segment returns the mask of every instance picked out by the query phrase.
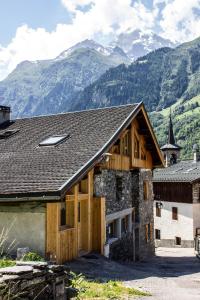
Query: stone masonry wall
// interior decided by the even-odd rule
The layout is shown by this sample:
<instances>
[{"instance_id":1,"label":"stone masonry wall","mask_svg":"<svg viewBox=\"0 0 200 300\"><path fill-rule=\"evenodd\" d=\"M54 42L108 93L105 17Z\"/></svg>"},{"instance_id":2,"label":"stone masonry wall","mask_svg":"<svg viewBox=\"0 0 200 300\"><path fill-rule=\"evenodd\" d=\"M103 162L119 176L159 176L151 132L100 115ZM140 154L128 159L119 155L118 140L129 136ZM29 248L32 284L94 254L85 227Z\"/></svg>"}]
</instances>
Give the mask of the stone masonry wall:
<instances>
[{"instance_id":1,"label":"stone masonry wall","mask_svg":"<svg viewBox=\"0 0 200 300\"><path fill-rule=\"evenodd\" d=\"M94 193L96 197L106 197L106 215L108 215L128 208L135 207L136 219L136 226L139 231L138 241L135 241L136 247L134 247L135 231L132 237L126 235L112 245L110 247L111 257L117 259L127 259L127 257L135 257L141 260L145 260L150 256L154 255L155 251L154 238L146 243L146 236L145 225L151 223L152 225L152 233L154 233L153 204L153 195L152 174L151 170L146 170L141 170L124 171L110 170L102 170L100 174L95 174L94 179ZM149 199L144 201L143 188L143 183L146 179L149 183ZM121 176L122 180L121 200L117 199L117 182L116 178ZM135 254L131 255L129 254L135 252ZM125 251L119 250L124 249Z\"/></svg>"},{"instance_id":2,"label":"stone masonry wall","mask_svg":"<svg viewBox=\"0 0 200 300\"><path fill-rule=\"evenodd\" d=\"M96 174L94 177L94 193L96 197L105 197L106 199L106 215L126 209L132 207L132 189L131 176L131 172L127 171L110 170L104 169L100 174ZM117 199L117 182L116 178L121 176L122 182L122 190L121 194L122 194L120 199Z\"/></svg>"},{"instance_id":3,"label":"stone masonry wall","mask_svg":"<svg viewBox=\"0 0 200 300\"><path fill-rule=\"evenodd\" d=\"M199 203L200 201L200 183L198 182L196 183L194 183L193 186L193 203Z\"/></svg>"},{"instance_id":4,"label":"stone masonry wall","mask_svg":"<svg viewBox=\"0 0 200 300\"><path fill-rule=\"evenodd\" d=\"M132 172L132 177L133 199L133 204L136 208L136 216L135 214L136 222L136 227L138 231L139 229L139 234L138 241L136 241L136 247L135 251L136 259L144 260L151 256L155 254L154 233L154 228L153 205L153 193L152 174L151 170L142 169L133 171ZM146 242L146 232L145 225L147 224L152 224L152 232L153 236L152 240ZM149 185L149 196L148 200L144 200L144 196L143 183L144 181L148 181Z\"/></svg>"},{"instance_id":5,"label":"stone masonry wall","mask_svg":"<svg viewBox=\"0 0 200 300\"><path fill-rule=\"evenodd\" d=\"M57 299L62 300L67 299L65 288L68 284L68 277L69 271L66 267L57 265L48 265L44 262L18 262L17 266L4 268L0 268L0 300L10 300L14 299L23 300L50 300Z\"/></svg>"}]
</instances>

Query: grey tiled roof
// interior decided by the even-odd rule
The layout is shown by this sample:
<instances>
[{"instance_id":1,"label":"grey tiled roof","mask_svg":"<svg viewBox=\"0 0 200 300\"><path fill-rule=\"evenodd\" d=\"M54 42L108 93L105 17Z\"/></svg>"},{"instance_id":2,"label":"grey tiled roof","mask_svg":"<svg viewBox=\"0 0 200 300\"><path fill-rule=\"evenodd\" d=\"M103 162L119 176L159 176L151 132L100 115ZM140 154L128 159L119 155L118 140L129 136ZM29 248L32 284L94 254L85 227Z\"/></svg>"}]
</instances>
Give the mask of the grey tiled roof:
<instances>
[{"instance_id":1,"label":"grey tiled roof","mask_svg":"<svg viewBox=\"0 0 200 300\"><path fill-rule=\"evenodd\" d=\"M159 149L164 150L175 150L173 149L178 150L176 149L181 149L181 147L175 144L166 144L164 145Z\"/></svg>"},{"instance_id":2,"label":"grey tiled roof","mask_svg":"<svg viewBox=\"0 0 200 300\"><path fill-rule=\"evenodd\" d=\"M200 180L200 162L199 160L196 164L193 160L184 160L186 161L181 161L176 164L173 165L166 168L154 170L153 177L153 181L156 182L192 182L198 180Z\"/></svg>"},{"instance_id":3,"label":"grey tiled roof","mask_svg":"<svg viewBox=\"0 0 200 300\"><path fill-rule=\"evenodd\" d=\"M0 197L15 195L22 195L29 193L52 194L56 192L61 191L63 186L73 178L85 166L94 158L105 145L118 131L124 122L134 114L140 106L135 104L108 108L69 113L47 116L19 119L9 126L6 130L18 130L20 131L6 139L0 139ZM39 143L49 136L63 134L70 134L70 138L58 146L44 147L38 147ZM0 133L6 129L0 126Z\"/></svg>"}]
</instances>

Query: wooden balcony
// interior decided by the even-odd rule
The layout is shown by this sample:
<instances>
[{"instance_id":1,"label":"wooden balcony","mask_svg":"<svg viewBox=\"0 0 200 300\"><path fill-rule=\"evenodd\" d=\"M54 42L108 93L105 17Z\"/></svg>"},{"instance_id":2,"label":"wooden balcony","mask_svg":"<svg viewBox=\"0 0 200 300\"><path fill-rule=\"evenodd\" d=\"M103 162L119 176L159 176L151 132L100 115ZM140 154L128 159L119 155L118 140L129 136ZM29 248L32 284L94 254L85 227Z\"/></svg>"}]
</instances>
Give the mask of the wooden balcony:
<instances>
[{"instance_id":1,"label":"wooden balcony","mask_svg":"<svg viewBox=\"0 0 200 300\"><path fill-rule=\"evenodd\" d=\"M111 154L111 156L109 156L109 161L104 163L102 166L102 167L107 169L122 170L129 170L130 168L130 157L128 156L117 154Z\"/></svg>"}]
</instances>

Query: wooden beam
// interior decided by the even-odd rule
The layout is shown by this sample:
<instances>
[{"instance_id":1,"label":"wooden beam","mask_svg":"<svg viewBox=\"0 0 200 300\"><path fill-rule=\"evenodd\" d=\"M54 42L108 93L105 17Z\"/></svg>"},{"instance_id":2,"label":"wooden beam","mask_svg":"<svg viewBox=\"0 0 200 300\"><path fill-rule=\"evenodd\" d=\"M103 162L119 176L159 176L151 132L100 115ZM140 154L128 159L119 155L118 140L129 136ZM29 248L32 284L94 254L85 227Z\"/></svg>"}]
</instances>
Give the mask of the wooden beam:
<instances>
[{"instance_id":1,"label":"wooden beam","mask_svg":"<svg viewBox=\"0 0 200 300\"><path fill-rule=\"evenodd\" d=\"M76 238L75 245L75 251L77 254L78 256L78 200L79 186L77 183L74 188L74 222L75 234Z\"/></svg>"},{"instance_id":2,"label":"wooden beam","mask_svg":"<svg viewBox=\"0 0 200 300\"><path fill-rule=\"evenodd\" d=\"M91 251L92 249L92 203L94 190L93 192L94 185L93 183L94 171L95 170L91 170L88 174L88 196L87 211L88 217L87 215L88 222L87 226L88 236L88 251Z\"/></svg>"}]
</instances>

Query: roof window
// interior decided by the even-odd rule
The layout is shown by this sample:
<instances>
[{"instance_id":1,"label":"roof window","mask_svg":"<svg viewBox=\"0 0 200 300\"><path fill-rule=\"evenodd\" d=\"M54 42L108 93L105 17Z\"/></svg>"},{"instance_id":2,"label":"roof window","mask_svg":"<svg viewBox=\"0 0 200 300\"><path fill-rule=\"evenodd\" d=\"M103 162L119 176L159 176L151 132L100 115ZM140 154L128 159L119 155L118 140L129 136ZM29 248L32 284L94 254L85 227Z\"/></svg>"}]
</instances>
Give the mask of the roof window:
<instances>
[{"instance_id":1,"label":"roof window","mask_svg":"<svg viewBox=\"0 0 200 300\"><path fill-rule=\"evenodd\" d=\"M55 136L51 136L45 139L45 140L40 143L39 142L39 146L52 146L57 145L63 142L71 136L68 135L53 135Z\"/></svg>"},{"instance_id":2,"label":"roof window","mask_svg":"<svg viewBox=\"0 0 200 300\"><path fill-rule=\"evenodd\" d=\"M198 168L195 167L193 168L191 168L185 171L184 173L188 173Z\"/></svg>"},{"instance_id":3,"label":"roof window","mask_svg":"<svg viewBox=\"0 0 200 300\"><path fill-rule=\"evenodd\" d=\"M20 131L18 130L5 130L7 131L0 132L0 139L6 139L15 134Z\"/></svg>"}]
</instances>

